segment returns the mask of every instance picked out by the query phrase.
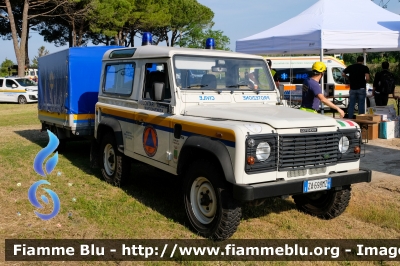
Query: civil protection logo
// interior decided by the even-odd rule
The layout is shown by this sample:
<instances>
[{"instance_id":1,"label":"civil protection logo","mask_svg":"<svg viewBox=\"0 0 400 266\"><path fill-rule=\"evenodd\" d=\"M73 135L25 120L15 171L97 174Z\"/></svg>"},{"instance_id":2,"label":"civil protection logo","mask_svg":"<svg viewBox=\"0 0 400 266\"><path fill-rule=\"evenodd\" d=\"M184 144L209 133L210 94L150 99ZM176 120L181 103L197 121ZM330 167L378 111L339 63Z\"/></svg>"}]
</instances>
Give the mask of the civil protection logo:
<instances>
[{"instance_id":1,"label":"civil protection logo","mask_svg":"<svg viewBox=\"0 0 400 266\"><path fill-rule=\"evenodd\" d=\"M45 164L44 170L43 166L45 159L55 151L59 144L58 138L51 132L47 130L49 137L49 142L47 146L40 151L39 151L34 160L33 169L40 175L46 178L46 176L52 172L57 164L58 160L58 151L53 156L49 158ZM42 189L49 194L54 204L52 212L49 214L44 214L34 211L37 216L43 220L49 220L56 216L60 209L60 203L58 195L50 189L44 188ZM28 191L28 198L32 205L39 209L44 208L40 203L36 197L36 192L39 186L43 184L51 185L47 180L39 180L30 187ZM49 204L49 200L45 195L41 195L41 199L45 204Z\"/></svg>"}]
</instances>

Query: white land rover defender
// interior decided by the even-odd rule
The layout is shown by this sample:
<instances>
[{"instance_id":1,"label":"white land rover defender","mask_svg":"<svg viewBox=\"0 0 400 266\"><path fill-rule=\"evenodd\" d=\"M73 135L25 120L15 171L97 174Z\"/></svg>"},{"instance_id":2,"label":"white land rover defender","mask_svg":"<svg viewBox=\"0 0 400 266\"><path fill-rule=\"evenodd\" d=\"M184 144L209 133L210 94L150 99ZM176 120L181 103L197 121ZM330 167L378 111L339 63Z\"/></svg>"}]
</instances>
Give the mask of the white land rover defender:
<instances>
[{"instance_id":1,"label":"white land rover defender","mask_svg":"<svg viewBox=\"0 0 400 266\"><path fill-rule=\"evenodd\" d=\"M248 202L261 202L266 198L292 195L298 208L307 213L326 219L337 217L346 209L350 201L351 183L371 182L371 171L359 169L361 142L360 126L350 121L341 120L286 107L281 101L265 60L259 56L209 49L189 49L146 45L135 48L112 49L104 54L101 80L95 114L95 139L91 154L92 163L98 158L103 176L108 182L118 185L130 178L130 157L173 174L183 176L184 202L188 218L196 233L215 240L223 240L233 235L239 225L241 217L241 204ZM201 78L192 78L190 73L203 73Z\"/></svg>"}]
</instances>

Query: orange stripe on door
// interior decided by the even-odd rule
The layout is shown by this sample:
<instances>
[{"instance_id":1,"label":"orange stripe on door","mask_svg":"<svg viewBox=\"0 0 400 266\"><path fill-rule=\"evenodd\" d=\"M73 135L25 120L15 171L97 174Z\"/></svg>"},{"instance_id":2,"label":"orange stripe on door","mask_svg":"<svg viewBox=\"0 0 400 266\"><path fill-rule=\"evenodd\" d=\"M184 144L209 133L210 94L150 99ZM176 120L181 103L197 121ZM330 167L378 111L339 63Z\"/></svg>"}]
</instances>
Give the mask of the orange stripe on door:
<instances>
[{"instance_id":1,"label":"orange stripe on door","mask_svg":"<svg viewBox=\"0 0 400 266\"><path fill-rule=\"evenodd\" d=\"M284 84L284 91L287 91L296 90L296 85L288 84Z\"/></svg>"},{"instance_id":2,"label":"orange stripe on door","mask_svg":"<svg viewBox=\"0 0 400 266\"><path fill-rule=\"evenodd\" d=\"M350 88L350 86L346 84L335 84L335 90L349 90Z\"/></svg>"}]
</instances>

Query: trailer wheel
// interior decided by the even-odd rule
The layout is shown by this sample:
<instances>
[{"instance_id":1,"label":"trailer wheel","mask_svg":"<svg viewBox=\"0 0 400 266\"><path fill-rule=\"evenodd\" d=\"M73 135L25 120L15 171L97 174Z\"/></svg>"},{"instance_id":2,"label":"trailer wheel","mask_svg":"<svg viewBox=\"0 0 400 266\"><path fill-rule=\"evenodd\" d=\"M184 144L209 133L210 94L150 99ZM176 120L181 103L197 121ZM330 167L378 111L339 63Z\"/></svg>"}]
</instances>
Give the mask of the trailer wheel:
<instances>
[{"instance_id":1,"label":"trailer wheel","mask_svg":"<svg viewBox=\"0 0 400 266\"><path fill-rule=\"evenodd\" d=\"M198 160L191 164L185 174L184 187L184 205L189 221L196 233L200 234L201 236L215 240L223 240L228 238L234 234L240 222L241 214L241 208L232 196L232 191L223 177L222 171L211 162L204 160Z\"/></svg>"},{"instance_id":2,"label":"trailer wheel","mask_svg":"<svg viewBox=\"0 0 400 266\"><path fill-rule=\"evenodd\" d=\"M18 103L21 104L26 104L27 102L27 98L26 100L25 96L20 95L18 98Z\"/></svg>"},{"instance_id":3,"label":"trailer wheel","mask_svg":"<svg viewBox=\"0 0 400 266\"><path fill-rule=\"evenodd\" d=\"M312 193L293 196L296 205L299 210L322 219L332 219L339 216L344 212L348 205L351 197L351 187L345 189L337 191L332 190L323 192L316 192Z\"/></svg>"},{"instance_id":4,"label":"trailer wheel","mask_svg":"<svg viewBox=\"0 0 400 266\"><path fill-rule=\"evenodd\" d=\"M127 178L130 172L130 161L125 155L118 151L115 139L112 133L107 133L102 140L101 150L102 154L102 162L101 169L102 175L105 181L111 184L119 187L119 186L123 185Z\"/></svg>"}]
</instances>

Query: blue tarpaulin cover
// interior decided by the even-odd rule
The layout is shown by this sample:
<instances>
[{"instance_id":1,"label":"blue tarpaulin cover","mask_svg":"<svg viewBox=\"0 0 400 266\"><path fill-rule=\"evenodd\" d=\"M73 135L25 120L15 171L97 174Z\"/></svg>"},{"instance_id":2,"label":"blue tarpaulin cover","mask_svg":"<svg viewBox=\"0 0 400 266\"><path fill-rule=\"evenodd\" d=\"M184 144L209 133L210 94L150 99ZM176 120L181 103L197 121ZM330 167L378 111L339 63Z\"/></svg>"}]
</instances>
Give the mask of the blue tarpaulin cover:
<instances>
[{"instance_id":1,"label":"blue tarpaulin cover","mask_svg":"<svg viewBox=\"0 0 400 266\"><path fill-rule=\"evenodd\" d=\"M116 46L96 46L92 47L75 47L41 57L39 57L38 62L39 77L38 84L38 109L40 110L58 113L75 114L93 114L95 110L95 105L98 99L98 93L100 82L102 59L104 54L107 50L122 47Z\"/></svg>"}]
</instances>

